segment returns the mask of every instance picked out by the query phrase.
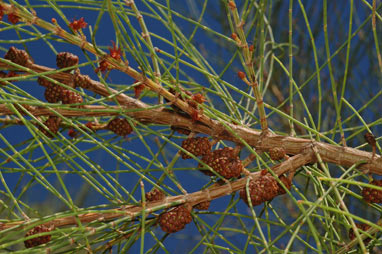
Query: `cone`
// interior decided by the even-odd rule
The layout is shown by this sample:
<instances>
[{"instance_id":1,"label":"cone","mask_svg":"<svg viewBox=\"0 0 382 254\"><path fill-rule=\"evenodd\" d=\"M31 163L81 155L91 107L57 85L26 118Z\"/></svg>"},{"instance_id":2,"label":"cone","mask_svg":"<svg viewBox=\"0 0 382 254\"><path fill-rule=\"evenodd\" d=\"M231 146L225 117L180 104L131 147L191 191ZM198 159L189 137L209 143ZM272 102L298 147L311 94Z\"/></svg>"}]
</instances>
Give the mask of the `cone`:
<instances>
[{"instance_id":1,"label":"cone","mask_svg":"<svg viewBox=\"0 0 382 254\"><path fill-rule=\"evenodd\" d=\"M186 225L192 221L192 219L190 211L184 206L179 206L167 212L162 213L159 217L159 224L162 230L167 233L172 233L177 232L183 229Z\"/></svg>"},{"instance_id":2,"label":"cone","mask_svg":"<svg viewBox=\"0 0 382 254\"><path fill-rule=\"evenodd\" d=\"M27 240L24 241L25 246L26 248L30 248L47 243L51 240L51 235L43 235L45 236L41 236ZM48 227L43 225L40 225L35 227L26 233L25 237L45 232L50 232L52 229Z\"/></svg>"},{"instance_id":3,"label":"cone","mask_svg":"<svg viewBox=\"0 0 382 254\"><path fill-rule=\"evenodd\" d=\"M364 187L362 191L362 195L364 200L369 203L382 203L382 191L367 187ZM382 180L373 180L370 184L382 187Z\"/></svg>"},{"instance_id":4,"label":"cone","mask_svg":"<svg viewBox=\"0 0 382 254\"><path fill-rule=\"evenodd\" d=\"M38 77L37 81L39 85L46 87L52 86L56 85L51 82L41 77Z\"/></svg>"},{"instance_id":5,"label":"cone","mask_svg":"<svg viewBox=\"0 0 382 254\"><path fill-rule=\"evenodd\" d=\"M20 50L12 46L13 47L10 47L4 58L13 62L19 65L26 66L32 63L31 62L29 59L29 56L26 51L22 50Z\"/></svg>"},{"instance_id":6,"label":"cone","mask_svg":"<svg viewBox=\"0 0 382 254\"><path fill-rule=\"evenodd\" d=\"M85 89L87 89L91 87L91 80L89 76L87 75L82 75L78 73L77 73L75 74L74 75L74 83L76 87L81 87Z\"/></svg>"},{"instance_id":7,"label":"cone","mask_svg":"<svg viewBox=\"0 0 382 254\"><path fill-rule=\"evenodd\" d=\"M281 160L285 157L286 153L284 149L280 147L276 147L269 149L269 154L271 159L274 160Z\"/></svg>"},{"instance_id":8,"label":"cone","mask_svg":"<svg viewBox=\"0 0 382 254\"><path fill-rule=\"evenodd\" d=\"M280 187L274 177L269 175L264 175L266 176L261 176L255 180L251 180L248 185L251 202L253 206L255 206L259 205L264 202L272 200L274 197L278 195L280 191ZM244 188L240 190L240 196L243 201L248 205L248 200L247 195L246 188Z\"/></svg>"},{"instance_id":9,"label":"cone","mask_svg":"<svg viewBox=\"0 0 382 254\"><path fill-rule=\"evenodd\" d=\"M63 90L62 91L62 97L61 95L62 103L65 104L69 104L82 103L83 101L83 100L82 96L78 93L70 90L65 89Z\"/></svg>"},{"instance_id":10,"label":"cone","mask_svg":"<svg viewBox=\"0 0 382 254\"><path fill-rule=\"evenodd\" d=\"M61 101L62 97L62 93L64 89L64 88L58 85L51 84L53 85L48 86L45 91L44 94L46 100L51 103L56 103L60 101Z\"/></svg>"},{"instance_id":11,"label":"cone","mask_svg":"<svg viewBox=\"0 0 382 254\"><path fill-rule=\"evenodd\" d=\"M211 201L210 203L210 201L206 201L199 203L194 206L195 209L202 210L208 210L210 206Z\"/></svg>"},{"instance_id":12,"label":"cone","mask_svg":"<svg viewBox=\"0 0 382 254\"><path fill-rule=\"evenodd\" d=\"M211 149L211 144L208 139L209 138L203 137L198 137L194 138L190 138L183 140L182 144L182 148L183 148L189 152L196 156L199 156L204 155L210 153ZM182 151L180 153L183 159L188 159L192 157L188 155Z\"/></svg>"},{"instance_id":13,"label":"cone","mask_svg":"<svg viewBox=\"0 0 382 254\"><path fill-rule=\"evenodd\" d=\"M53 134L57 134L58 132L61 120L61 119L55 116L50 116L44 123ZM39 130L47 136L47 137L52 138L54 137L46 130L46 129L41 126L39 126Z\"/></svg>"},{"instance_id":14,"label":"cone","mask_svg":"<svg viewBox=\"0 0 382 254\"><path fill-rule=\"evenodd\" d=\"M225 178L230 179L234 177L239 177L243 169L244 168L240 159L235 153L233 149L234 148L226 147L225 148L216 150L203 156L202 161L212 168L215 171ZM215 175L211 171L207 170L202 170L203 173L210 176ZM199 164L199 168L203 168L203 164Z\"/></svg>"},{"instance_id":15,"label":"cone","mask_svg":"<svg viewBox=\"0 0 382 254\"><path fill-rule=\"evenodd\" d=\"M116 118L115 118L108 123L107 128L115 133L120 136L125 136L131 133L133 130L129 123L126 119Z\"/></svg>"},{"instance_id":16,"label":"cone","mask_svg":"<svg viewBox=\"0 0 382 254\"><path fill-rule=\"evenodd\" d=\"M165 198L165 194L160 190L156 188L154 189L149 192L145 193L145 195L146 201L150 201L148 202L155 201L159 201L164 199Z\"/></svg>"},{"instance_id":17,"label":"cone","mask_svg":"<svg viewBox=\"0 0 382 254\"><path fill-rule=\"evenodd\" d=\"M56 57L56 63L57 67L61 69L76 65L78 64L79 60L78 56L75 55L69 52L60 52ZM68 70L64 72L69 72L72 70Z\"/></svg>"}]
</instances>

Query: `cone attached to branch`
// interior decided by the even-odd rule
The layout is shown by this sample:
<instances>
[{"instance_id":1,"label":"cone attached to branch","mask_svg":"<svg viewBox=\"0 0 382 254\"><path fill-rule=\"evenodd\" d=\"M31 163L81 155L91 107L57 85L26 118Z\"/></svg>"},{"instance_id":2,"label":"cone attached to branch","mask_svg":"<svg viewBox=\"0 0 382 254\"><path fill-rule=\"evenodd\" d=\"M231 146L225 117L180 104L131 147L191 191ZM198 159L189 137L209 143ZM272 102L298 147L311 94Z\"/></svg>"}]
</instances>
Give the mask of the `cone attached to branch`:
<instances>
[{"instance_id":1,"label":"cone attached to branch","mask_svg":"<svg viewBox=\"0 0 382 254\"><path fill-rule=\"evenodd\" d=\"M26 248L30 248L47 243L51 240L51 235L43 235L45 236L41 236L27 240L24 241L24 243ZM37 234L47 232L49 232L53 229L44 225L40 225L35 227L29 231L27 233L25 236L26 237Z\"/></svg>"},{"instance_id":2,"label":"cone attached to branch","mask_svg":"<svg viewBox=\"0 0 382 254\"><path fill-rule=\"evenodd\" d=\"M24 50L20 50L12 46L13 47L10 47L8 51L5 55L4 58L8 60L12 61L12 62L22 66L27 66L30 64L31 64L28 53Z\"/></svg>"},{"instance_id":3,"label":"cone attached to branch","mask_svg":"<svg viewBox=\"0 0 382 254\"><path fill-rule=\"evenodd\" d=\"M112 131L116 134L120 136L126 136L132 132L133 130L129 123L126 119L118 118L116 118L112 120L107 124L107 129L108 129Z\"/></svg>"},{"instance_id":4,"label":"cone attached to branch","mask_svg":"<svg viewBox=\"0 0 382 254\"><path fill-rule=\"evenodd\" d=\"M255 180L251 180L249 183L248 189L250 197L251 202L253 206L257 206L266 201L270 201L271 200L278 195L284 194L285 190L278 183L274 177L270 175L261 176ZM248 200L247 192L245 187L240 192L240 196L247 205L249 205ZM287 188L290 189L291 183L289 179L285 177L280 177L280 179Z\"/></svg>"},{"instance_id":5,"label":"cone attached to branch","mask_svg":"<svg viewBox=\"0 0 382 254\"><path fill-rule=\"evenodd\" d=\"M70 67L78 64L79 60L78 56L75 55L69 52L60 52L56 57L56 64L59 69ZM68 72L70 72L70 70L65 71Z\"/></svg>"},{"instance_id":6,"label":"cone attached to branch","mask_svg":"<svg viewBox=\"0 0 382 254\"><path fill-rule=\"evenodd\" d=\"M184 206L179 206L169 211L162 213L159 217L159 224L162 230L167 233L172 233L177 232L181 230L188 224L192 221L192 219L190 211Z\"/></svg>"},{"instance_id":7,"label":"cone attached to branch","mask_svg":"<svg viewBox=\"0 0 382 254\"><path fill-rule=\"evenodd\" d=\"M230 147L224 147L226 148L216 150L203 156L202 161L212 168L215 171L225 178L230 179L234 177L239 177L243 169L244 168L240 159L236 154L235 150ZM206 170L202 170L203 173L207 175L211 176L214 174L210 171ZM199 164L199 168L202 168L204 166L201 164Z\"/></svg>"},{"instance_id":8,"label":"cone attached to branch","mask_svg":"<svg viewBox=\"0 0 382 254\"><path fill-rule=\"evenodd\" d=\"M211 144L207 137L197 137L195 138L191 138L185 139L182 143L182 148L183 148L189 152L196 156L200 156L205 155L211 152ZM181 150L181 155L183 159L188 159L192 157L188 155L182 151Z\"/></svg>"},{"instance_id":9,"label":"cone attached to branch","mask_svg":"<svg viewBox=\"0 0 382 254\"><path fill-rule=\"evenodd\" d=\"M373 188L365 187L362 191L362 195L364 200L369 203L382 203L382 190L378 190ZM373 180L370 184L377 186L382 187L382 180Z\"/></svg>"},{"instance_id":10,"label":"cone attached to branch","mask_svg":"<svg viewBox=\"0 0 382 254\"><path fill-rule=\"evenodd\" d=\"M210 201L206 201L199 203L194 206L195 209L202 210L208 210L210 206L211 201L210 203Z\"/></svg>"},{"instance_id":11,"label":"cone attached to branch","mask_svg":"<svg viewBox=\"0 0 382 254\"><path fill-rule=\"evenodd\" d=\"M63 105L64 104L69 104L82 103L83 101L83 100L82 96L78 93L74 91L65 89L62 91L61 97Z\"/></svg>"},{"instance_id":12,"label":"cone attached to branch","mask_svg":"<svg viewBox=\"0 0 382 254\"><path fill-rule=\"evenodd\" d=\"M58 132L61 121L61 119L56 116L50 116L44 123L47 128L54 134L57 134ZM39 130L47 136L47 137L52 138L54 138L53 137L46 129L41 126L39 126Z\"/></svg>"},{"instance_id":13,"label":"cone attached to branch","mask_svg":"<svg viewBox=\"0 0 382 254\"><path fill-rule=\"evenodd\" d=\"M281 147L276 147L269 149L269 154L271 159L274 160L281 160L285 158L286 154L285 150Z\"/></svg>"},{"instance_id":14,"label":"cone attached to branch","mask_svg":"<svg viewBox=\"0 0 382 254\"><path fill-rule=\"evenodd\" d=\"M61 86L57 85L51 83L48 87L47 85L44 95L46 100L51 103L56 103L62 100L62 94L65 89Z\"/></svg>"},{"instance_id":15,"label":"cone attached to branch","mask_svg":"<svg viewBox=\"0 0 382 254\"><path fill-rule=\"evenodd\" d=\"M74 74L74 83L76 87L81 87L85 89L87 89L91 87L91 80L89 76L87 75L82 75L78 72Z\"/></svg>"},{"instance_id":16,"label":"cone attached to branch","mask_svg":"<svg viewBox=\"0 0 382 254\"><path fill-rule=\"evenodd\" d=\"M145 193L145 195L146 201L150 201L148 202L155 201L159 201L164 199L165 198L165 194L160 190L156 188L154 189L149 192Z\"/></svg>"}]
</instances>

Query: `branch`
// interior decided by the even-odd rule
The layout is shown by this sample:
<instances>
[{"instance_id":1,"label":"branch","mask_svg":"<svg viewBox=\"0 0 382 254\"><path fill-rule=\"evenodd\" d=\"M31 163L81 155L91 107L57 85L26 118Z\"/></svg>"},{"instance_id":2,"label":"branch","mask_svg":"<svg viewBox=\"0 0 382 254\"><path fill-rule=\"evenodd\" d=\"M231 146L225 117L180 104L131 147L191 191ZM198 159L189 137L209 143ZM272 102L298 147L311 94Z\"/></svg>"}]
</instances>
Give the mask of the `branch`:
<instances>
[{"instance_id":1,"label":"branch","mask_svg":"<svg viewBox=\"0 0 382 254\"><path fill-rule=\"evenodd\" d=\"M260 177L262 173L260 172L251 173L250 175L237 180L233 182L229 182L223 185L214 185L209 188L189 194L168 197L161 201L149 202L145 204L145 214L150 213L176 205L184 204L188 204L192 206L199 203L216 199L245 188L249 176L254 180ZM51 220L43 225L50 226L61 227L71 225L78 225L78 219L83 223L97 222L105 222L117 219L117 218L126 217L130 220L140 215L143 211L142 206L137 206L129 205L116 209L106 210L101 212L83 213L82 215L80 210L77 217L71 216ZM313 150L309 149L303 153L292 157L289 159L271 168L276 175L281 175L289 171L293 171L315 160ZM23 220L6 223L0 223L0 231L11 228L18 229L21 227L27 227L34 220L26 221Z\"/></svg>"}]
</instances>

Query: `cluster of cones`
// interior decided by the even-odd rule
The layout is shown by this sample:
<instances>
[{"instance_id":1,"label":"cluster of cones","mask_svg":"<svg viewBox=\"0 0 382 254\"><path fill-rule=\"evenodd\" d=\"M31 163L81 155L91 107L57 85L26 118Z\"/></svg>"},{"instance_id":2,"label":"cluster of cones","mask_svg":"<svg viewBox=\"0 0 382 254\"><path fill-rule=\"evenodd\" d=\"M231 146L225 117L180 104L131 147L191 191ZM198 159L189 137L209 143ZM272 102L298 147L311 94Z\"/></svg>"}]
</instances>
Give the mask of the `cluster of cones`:
<instances>
[{"instance_id":1,"label":"cluster of cones","mask_svg":"<svg viewBox=\"0 0 382 254\"><path fill-rule=\"evenodd\" d=\"M40 77L37 80L38 84L45 87L44 98L50 103L56 103L61 102L64 104L79 104L83 103L83 97L74 89L77 87L81 87L87 90L91 85L91 79L86 75L81 75L77 69L73 76L73 84L67 84L73 89L68 89L52 82L47 79ZM57 54L56 59L56 64L59 69L67 69L62 72L70 72L79 62L79 57L69 52L62 52ZM27 67L32 64L28 54L25 50L21 50L11 46L4 58L13 62L19 65ZM126 119L119 118L115 118L107 124L106 128L121 136L125 136L132 132L132 127ZM44 126L39 126L39 130L47 136L47 137L52 138L58 133L60 127L61 119L56 116L49 116L47 120L44 121Z\"/></svg>"}]
</instances>

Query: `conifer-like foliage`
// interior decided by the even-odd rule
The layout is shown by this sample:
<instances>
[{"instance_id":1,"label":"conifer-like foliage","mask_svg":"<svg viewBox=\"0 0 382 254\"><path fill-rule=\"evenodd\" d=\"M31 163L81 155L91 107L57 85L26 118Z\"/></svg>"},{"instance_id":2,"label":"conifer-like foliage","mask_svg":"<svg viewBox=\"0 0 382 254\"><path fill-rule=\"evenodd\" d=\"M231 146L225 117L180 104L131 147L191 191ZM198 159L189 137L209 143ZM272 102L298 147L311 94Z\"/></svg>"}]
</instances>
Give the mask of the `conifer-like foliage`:
<instances>
[{"instance_id":1,"label":"conifer-like foliage","mask_svg":"<svg viewBox=\"0 0 382 254\"><path fill-rule=\"evenodd\" d=\"M144 0L0 1L0 252L29 253L355 253L381 250L381 186L382 162L380 145L382 77L382 2L378 0L339 1L277 0L215 0Z\"/></svg>"}]
</instances>

